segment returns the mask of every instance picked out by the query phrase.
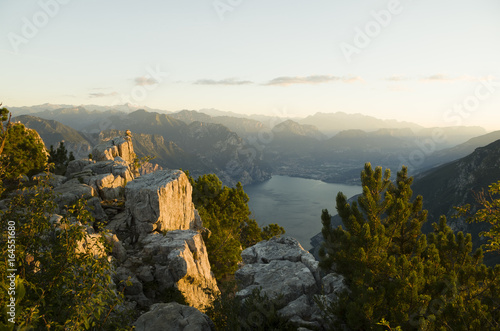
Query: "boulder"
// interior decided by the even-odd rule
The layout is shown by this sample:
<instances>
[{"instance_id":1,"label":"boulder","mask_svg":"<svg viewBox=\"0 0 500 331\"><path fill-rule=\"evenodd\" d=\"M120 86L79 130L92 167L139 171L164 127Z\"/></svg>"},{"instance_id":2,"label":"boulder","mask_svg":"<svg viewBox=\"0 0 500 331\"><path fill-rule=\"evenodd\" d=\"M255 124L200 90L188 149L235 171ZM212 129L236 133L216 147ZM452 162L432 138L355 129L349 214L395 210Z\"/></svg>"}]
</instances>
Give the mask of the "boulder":
<instances>
[{"instance_id":1,"label":"boulder","mask_svg":"<svg viewBox=\"0 0 500 331\"><path fill-rule=\"evenodd\" d=\"M273 260L285 260L293 262L302 262L311 272L315 280L319 283L320 279L319 268L319 263L312 254L305 250L295 238L289 237L275 237L267 241L262 241L244 250L241 254L244 264L267 263Z\"/></svg>"},{"instance_id":2,"label":"boulder","mask_svg":"<svg viewBox=\"0 0 500 331\"><path fill-rule=\"evenodd\" d=\"M198 229L202 227L201 220L195 216L194 204L192 202L192 188L186 175L181 170L164 170L142 176L128 183L125 188L126 208L133 220L136 228L137 234L141 239L149 233L154 231L161 232L172 230L177 230Z\"/></svg>"},{"instance_id":3,"label":"boulder","mask_svg":"<svg viewBox=\"0 0 500 331\"><path fill-rule=\"evenodd\" d=\"M74 178L74 174L81 172L84 168L90 164L92 164L96 162L91 160L85 159L80 159L78 160L73 160L69 162L66 171L66 177L70 178Z\"/></svg>"},{"instance_id":4,"label":"boulder","mask_svg":"<svg viewBox=\"0 0 500 331\"><path fill-rule=\"evenodd\" d=\"M87 200L87 205L89 210L96 221L105 222L108 218L101 205L100 199L96 197L94 197Z\"/></svg>"},{"instance_id":5,"label":"boulder","mask_svg":"<svg viewBox=\"0 0 500 331\"><path fill-rule=\"evenodd\" d=\"M92 155L94 160L99 161L113 160L117 157L121 157L125 162L133 163L136 156L134 152L133 146L131 138L128 136L126 137L116 137L106 141L102 142L93 148Z\"/></svg>"},{"instance_id":6,"label":"boulder","mask_svg":"<svg viewBox=\"0 0 500 331\"><path fill-rule=\"evenodd\" d=\"M310 270L301 262L293 262L286 260L273 260L265 264L255 264L245 265L236 272L235 277L243 288L242 290L238 291L236 295L244 298L250 295L254 289L261 289L262 293L272 300L280 298L285 304L294 300L305 294L310 296L316 293L318 290L314 277Z\"/></svg>"},{"instance_id":7,"label":"boulder","mask_svg":"<svg viewBox=\"0 0 500 331\"><path fill-rule=\"evenodd\" d=\"M112 200L122 198L124 197L125 188L126 180L120 176L116 176L111 173L107 173L90 177L87 181L87 184L95 189L102 200Z\"/></svg>"},{"instance_id":8,"label":"boulder","mask_svg":"<svg viewBox=\"0 0 500 331\"><path fill-rule=\"evenodd\" d=\"M127 258L127 253L123 245L119 240L115 234L110 233L106 235L106 240L111 244L112 248L112 256L118 260L118 262L124 262Z\"/></svg>"},{"instance_id":9,"label":"boulder","mask_svg":"<svg viewBox=\"0 0 500 331\"><path fill-rule=\"evenodd\" d=\"M212 274L205 245L201 234L192 230L177 230L168 232L164 235L149 233L141 243L142 247L134 255L130 256L120 267L130 269L130 274L136 276L148 291L143 292L151 302L157 302L173 291L179 291L189 305L201 309L212 302L215 294L219 292L216 281ZM133 293L133 297L140 294Z\"/></svg>"},{"instance_id":10,"label":"boulder","mask_svg":"<svg viewBox=\"0 0 500 331\"><path fill-rule=\"evenodd\" d=\"M215 326L208 316L202 313L195 308L179 304L175 302L168 303L160 303L152 305L149 311L140 316L134 324L136 331L161 331L165 330L174 331L181 331L185 330L194 331L215 331Z\"/></svg>"},{"instance_id":11,"label":"boulder","mask_svg":"<svg viewBox=\"0 0 500 331\"><path fill-rule=\"evenodd\" d=\"M239 284L239 290L235 295L244 299L251 295L254 289L260 289L261 295L265 295L278 310L278 314L296 326L311 329L321 329L325 324L322 313L315 300L319 300L326 305L338 299L338 294L346 289L342 276L331 273L322 278L320 275L319 264L310 253L304 250L296 239L288 237L275 238L266 241L262 241L253 246L246 249L242 252L243 266L234 274Z\"/></svg>"},{"instance_id":12,"label":"boulder","mask_svg":"<svg viewBox=\"0 0 500 331\"><path fill-rule=\"evenodd\" d=\"M40 181L46 179L49 185L55 188L63 184L66 179L68 179L64 176L52 174L48 174L45 172L43 172L32 176L32 180L35 181Z\"/></svg>"},{"instance_id":13,"label":"boulder","mask_svg":"<svg viewBox=\"0 0 500 331\"><path fill-rule=\"evenodd\" d=\"M128 182L134 180L134 175L130 169L130 164L118 157L114 160L102 161L98 162L89 164L82 169L81 173L90 170L94 174L112 174L115 176L120 176ZM73 174L74 177L77 174Z\"/></svg>"},{"instance_id":14,"label":"boulder","mask_svg":"<svg viewBox=\"0 0 500 331\"><path fill-rule=\"evenodd\" d=\"M91 187L85 184L76 184L67 182L57 187L53 190L56 195L56 202L60 208L70 205L75 202L80 198L89 199L96 195L95 190Z\"/></svg>"},{"instance_id":15,"label":"boulder","mask_svg":"<svg viewBox=\"0 0 500 331\"><path fill-rule=\"evenodd\" d=\"M123 267L118 267L116 270L115 276L118 281L117 283L120 288L124 288L124 294L127 300L131 302L135 302L139 307L148 307L153 303L143 294L143 285L141 281L136 277L132 271L127 268Z\"/></svg>"}]
</instances>

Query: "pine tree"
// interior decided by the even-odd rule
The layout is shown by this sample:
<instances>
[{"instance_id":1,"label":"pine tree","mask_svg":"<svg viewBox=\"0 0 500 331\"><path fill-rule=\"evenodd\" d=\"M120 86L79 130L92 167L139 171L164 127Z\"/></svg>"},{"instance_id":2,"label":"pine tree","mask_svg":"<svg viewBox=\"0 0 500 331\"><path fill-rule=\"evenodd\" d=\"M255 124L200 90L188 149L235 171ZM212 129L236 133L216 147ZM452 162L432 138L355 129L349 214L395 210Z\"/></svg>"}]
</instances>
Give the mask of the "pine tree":
<instances>
[{"instance_id":1,"label":"pine tree","mask_svg":"<svg viewBox=\"0 0 500 331\"><path fill-rule=\"evenodd\" d=\"M69 153L69 156L63 140L61 141L57 149L55 151L52 145L50 145L48 162L54 164L54 173L60 175L64 175L66 171L69 162L74 160L74 156L72 152Z\"/></svg>"},{"instance_id":2,"label":"pine tree","mask_svg":"<svg viewBox=\"0 0 500 331\"><path fill-rule=\"evenodd\" d=\"M381 325L388 321L393 325L399 325L405 330L421 329L426 330L435 330L445 327L462 330L491 329L498 326L498 295L500 267L495 270L482 265L482 251L472 254L472 236L459 233L455 235L442 216L438 225L434 224L434 232L427 236L421 233L421 228L427 217L427 212L422 209L422 197L417 197L412 201L411 182L405 167L398 173L395 183L391 183L388 169L383 173L380 167L373 170L370 164L366 164L361 176L363 192L356 202L349 204L344 194L337 195L337 210L345 227L331 228L331 215L325 209L322 215L324 243L320 252L320 266L327 272L334 270L344 276L350 290L341 295L338 302L331 307L339 324L345 324L354 330L385 329Z\"/></svg>"},{"instance_id":3,"label":"pine tree","mask_svg":"<svg viewBox=\"0 0 500 331\"><path fill-rule=\"evenodd\" d=\"M202 175L196 180L189 176L193 189L193 202L203 221L203 225L211 231L205 234L204 238L210 263L215 276L219 280L234 273L238 269L238 264L241 260L241 250L255 244L263 239L269 239L271 235L279 235L284 233L284 229L276 224L271 224L263 231L255 220L250 217L251 213L248 206L249 196L244 192L242 184L238 182L235 188L225 187L215 174Z\"/></svg>"}]
</instances>

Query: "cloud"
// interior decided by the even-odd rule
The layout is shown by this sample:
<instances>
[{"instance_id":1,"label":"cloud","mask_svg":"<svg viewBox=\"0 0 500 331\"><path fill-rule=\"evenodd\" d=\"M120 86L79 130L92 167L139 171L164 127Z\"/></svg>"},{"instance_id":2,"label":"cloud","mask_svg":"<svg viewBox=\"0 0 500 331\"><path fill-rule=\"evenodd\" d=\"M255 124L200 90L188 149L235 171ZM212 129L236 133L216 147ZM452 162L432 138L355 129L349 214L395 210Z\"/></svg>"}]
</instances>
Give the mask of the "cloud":
<instances>
[{"instance_id":1,"label":"cloud","mask_svg":"<svg viewBox=\"0 0 500 331\"><path fill-rule=\"evenodd\" d=\"M218 80L204 79L198 80L193 84L202 85L246 85L253 84L253 82L249 81L235 80L237 79L231 78L227 78L229 79Z\"/></svg>"},{"instance_id":2,"label":"cloud","mask_svg":"<svg viewBox=\"0 0 500 331\"><path fill-rule=\"evenodd\" d=\"M405 76L399 75L392 75L392 76L385 78L385 80L390 81L397 82L402 81L406 81L411 79Z\"/></svg>"},{"instance_id":3,"label":"cloud","mask_svg":"<svg viewBox=\"0 0 500 331\"><path fill-rule=\"evenodd\" d=\"M454 82L463 81L476 82L484 80L489 80L494 79L494 77L490 75L488 76L478 77L467 75L456 76L452 76L444 74L435 74L422 78L421 81L428 82Z\"/></svg>"},{"instance_id":4,"label":"cloud","mask_svg":"<svg viewBox=\"0 0 500 331\"><path fill-rule=\"evenodd\" d=\"M136 77L134 80L136 84L136 85L141 86L154 85L160 83L155 79L153 78L148 75L149 76L146 76Z\"/></svg>"},{"instance_id":5,"label":"cloud","mask_svg":"<svg viewBox=\"0 0 500 331\"><path fill-rule=\"evenodd\" d=\"M105 97L116 96L119 94L116 92L104 93L98 92L100 93L89 93L88 96L90 98L100 98Z\"/></svg>"},{"instance_id":6,"label":"cloud","mask_svg":"<svg viewBox=\"0 0 500 331\"><path fill-rule=\"evenodd\" d=\"M278 77L273 79L265 84L263 85L271 85L286 86L296 84L312 84L310 85L326 83L336 81L341 81L345 83L363 82L363 80L360 76L341 77L329 75L312 75L314 76L298 77L300 76L290 77Z\"/></svg>"}]
</instances>

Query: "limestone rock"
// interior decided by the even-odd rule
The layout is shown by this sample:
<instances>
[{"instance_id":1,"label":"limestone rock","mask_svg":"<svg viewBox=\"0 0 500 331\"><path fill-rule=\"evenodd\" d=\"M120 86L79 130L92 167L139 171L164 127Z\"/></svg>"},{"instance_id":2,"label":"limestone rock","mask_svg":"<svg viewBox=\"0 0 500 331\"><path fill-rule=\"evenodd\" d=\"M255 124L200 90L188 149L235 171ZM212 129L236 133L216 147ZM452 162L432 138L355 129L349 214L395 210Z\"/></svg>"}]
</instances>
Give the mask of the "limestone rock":
<instances>
[{"instance_id":1,"label":"limestone rock","mask_svg":"<svg viewBox=\"0 0 500 331\"><path fill-rule=\"evenodd\" d=\"M106 241L112 246L112 253L111 251L112 256L118 260L118 262L122 262L126 260L127 258L127 253L122 243L121 243L116 235L111 233L107 233L105 237Z\"/></svg>"},{"instance_id":2,"label":"limestone rock","mask_svg":"<svg viewBox=\"0 0 500 331\"><path fill-rule=\"evenodd\" d=\"M136 277L132 271L127 268L123 267L117 268L115 277L116 277L118 281L119 287L124 288L124 293L127 300L135 302L141 307L147 307L151 305L151 301L144 295L143 290L143 285L141 281ZM125 286L126 282L128 284Z\"/></svg>"},{"instance_id":3,"label":"limestone rock","mask_svg":"<svg viewBox=\"0 0 500 331\"><path fill-rule=\"evenodd\" d=\"M261 295L266 295L274 305L280 308L277 313L298 327L304 327L310 329L322 329L325 323L321 311L315 301L316 298L326 304L330 303L338 299L338 294L346 289L342 276L332 273L321 278L318 263L311 254L303 249L296 239L288 237L282 237L260 242L253 246L246 249L242 252L243 266L236 272L235 276L239 283L240 289L236 295L241 298L249 297L254 289L261 289Z\"/></svg>"},{"instance_id":4,"label":"limestone rock","mask_svg":"<svg viewBox=\"0 0 500 331\"><path fill-rule=\"evenodd\" d=\"M102 200L112 200L122 198L124 197L124 194L126 181L123 177L114 175L111 173L94 176L89 178L87 184L95 189Z\"/></svg>"},{"instance_id":5,"label":"limestone rock","mask_svg":"<svg viewBox=\"0 0 500 331\"><path fill-rule=\"evenodd\" d=\"M293 301L304 294L313 295L318 289L313 275L309 269L301 262L293 262L286 260L273 260L266 264L252 264L244 266L236 272L235 277L244 288L235 294L240 297L246 297L250 295L254 289L261 288L263 293L272 300L281 296L285 303Z\"/></svg>"},{"instance_id":6,"label":"limestone rock","mask_svg":"<svg viewBox=\"0 0 500 331\"><path fill-rule=\"evenodd\" d=\"M43 180L47 178L48 184L54 188L59 186L62 185L67 178L64 176L52 174L47 174L46 172L42 172L31 177L33 181L38 181Z\"/></svg>"},{"instance_id":7,"label":"limestone rock","mask_svg":"<svg viewBox=\"0 0 500 331\"><path fill-rule=\"evenodd\" d=\"M335 300L342 291L347 290L344 280L343 276L335 273L331 273L326 275L326 276L322 278L322 285L323 293L328 296L331 300Z\"/></svg>"},{"instance_id":8,"label":"limestone rock","mask_svg":"<svg viewBox=\"0 0 500 331\"><path fill-rule=\"evenodd\" d=\"M319 263L308 251L304 250L300 244L295 238L289 237L275 237L267 241L262 241L244 250L241 254L244 264L263 263L268 263L273 260L287 260L293 262L301 262L308 267L317 282L320 280L319 269Z\"/></svg>"},{"instance_id":9,"label":"limestone rock","mask_svg":"<svg viewBox=\"0 0 500 331\"><path fill-rule=\"evenodd\" d=\"M87 205L89 210L96 221L98 221L105 222L108 218L101 205L100 200L99 198L95 197L88 199L87 201Z\"/></svg>"},{"instance_id":10,"label":"limestone rock","mask_svg":"<svg viewBox=\"0 0 500 331\"><path fill-rule=\"evenodd\" d=\"M152 302L157 302L168 292L174 290L180 291L189 305L201 309L212 302L214 295L219 292L216 281L211 272L205 245L200 233L192 230L177 230L169 231L166 235L158 234L148 234L141 243L143 247L135 255L131 256L121 266L126 268L142 282L144 287L150 287L151 283L155 287L144 293ZM134 296L139 295L134 292Z\"/></svg>"},{"instance_id":11,"label":"limestone rock","mask_svg":"<svg viewBox=\"0 0 500 331\"><path fill-rule=\"evenodd\" d=\"M81 172L84 168L90 164L92 164L96 162L91 160L85 159L80 159L78 160L73 160L69 162L66 171L66 177L71 178L73 178L73 174Z\"/></svg>"},{"instance_id":12,"label":"limestone rock","mask_svg":"<svg viewBox=\"0 0 500 331\"><path fill-rule=\"evenodd\" d=\"M151 163L152 162L148 162L146 163L141 165L141 166L139 169L139 173L141 176L158 171L163 170L163 169L160 165Z\"/></svg>"},{"instance_id":13,"label":"limestone rock","mask_svg":"<svg viewBox=\"0 0 500 331\"><path fill-rule=\"evenodd\" d=\"M306 317L309 313L311 305L307 296L304 294L297 299L291 302L285 307L279 310L279 314L284 317L290 319L294 316L298 316L302 318Z\"/></svg>"},{"instance_id":14,"label":"limestone rock","mask_svg":"<svg viewBox=\"0 0 500 331\"><path fill-rule=\"evenodd\" d=\"M57 187L53 190L56 194L56 201L60 208L69 205L70 205L80 198L89 199L97 194L92 187L84 184L75 184L67 182Z\"/></svg>"},{"instance_id":15,"label":"limestone rock","mask_svg":"<svg viewBox=\"0 0 500 331\"><path fill-rule=\"evenodd\" d=\"M134 175L130 169L129 163L118 157L114 160L102 161L98 162L89 164L83 168L82 172L85 171L92 171L92 174L112 174L115 176L120 176L128 182L134 180ZM72 175L75 176L75 174Z\"/></svg>"},{"instance_id":16,"label":"limestone rock","mask_svg":"<svg viewBox=\"0 0 500 331\"><path fill-rule=\"evenodd\" d=\"M103 142L93 148L92 155L95 160L98 161L114 160L118 156L127 162L133 163L136 156L134 152L132 141L129 137L116 137L109 140Z\"/></svg>"},{"instance_id":17,"label":"limestone rock","mask_svg":"<svg viewBox=\"0 0 500 331\"><path fill-rule=\"evenodd\" d=\"M175 302L169 303L161 303L153 305L148 312L140 316L134 324L136 331L161 331L165 330L174 331L215 331L215 326L208 316L202 313L195 308L182 305Z\"/></svg>"},{"instance_id":18,"label":"limestone rock","mask_svg":"<svg viewBox=\"0 0 500 331\"><path fill-rule=\"evenodd\" d=\"M186 175L181 170L163 170L140 177L128 183L125 188L126 208L135 222L137 234L142 238L148 233L155 231L181 230L194 229L201 226L199 219L195 217L195 210L192 201L192 188Z\"/></svg>"}]
</instances>

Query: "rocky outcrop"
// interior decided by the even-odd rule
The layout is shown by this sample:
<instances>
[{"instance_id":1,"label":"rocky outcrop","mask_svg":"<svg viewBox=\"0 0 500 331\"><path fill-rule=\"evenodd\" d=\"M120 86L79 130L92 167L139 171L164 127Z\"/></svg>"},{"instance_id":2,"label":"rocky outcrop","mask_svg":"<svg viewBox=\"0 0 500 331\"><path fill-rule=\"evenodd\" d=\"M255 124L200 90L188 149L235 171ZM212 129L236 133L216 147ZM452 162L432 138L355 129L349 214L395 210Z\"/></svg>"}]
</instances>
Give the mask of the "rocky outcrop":
<instances>
[{"instance_id":1,"label":"rocky outcrop","mask_svg":"<svg viewBox=\"0 0 500 331\"><path fill-rule=\"evenodd\" d=\"M96 193L102 200L112 200L124 197L126 183L132 181L135 177L133 165L126 161L120 156L116 156L113 160L101 161L97 162L92 160L76 160L69 162L66 173L66 177L77 180L71 183L79 183L87 185L93 188Z\"/></svg>"},{"instance_id":2,"label":"rocky outcrop","mask_svg":"<svg viewBox=\"0 0 500 331\"><path fill-rule=\"evenodd\" d=\"M203 309L213 301L214 297L219 291L215 279L212 275L205 245L200 233L192 230L174 230L163 235L150 233L142 241L133 254L129 254L128 258L121 264L117 271L119 280L125 280L130 277L134 286L125 289L125 295L130 299L137 302L142 307L148 307L155 302L161 302L174 293L179 293L190 306Z\"/></svg>"},{"instance_id":3,"label":"rocky outcrop","mask_svg":"<svg viewBox=\"0 0 500 331\"><path fill-rule=\"evenodd\" d=\"M136 331L161 331L165 330L176 331L215 331L215 327L211 320L204 314L192 307L185 306L174 302L169 303L162 303L153 305L148 312L140 316L138 320L134 324Z\"/></svg>"},{"instance_id":4,"label":"rocky outcrop","mask_svg":"<svg viewBox=\"0 0 500 331\"><path fill-rule=\"evenodd\" d=\"M210 305L219 291L212 273L205 244L201 232L205 230L202 225L202 221L192 202L192 188L187 176L180 170L157 171L137 178L130 163L134 149L129 138L113 138L94 149L94 160L87 159L70 161L65 176L54 176L48 181L55 193L59 209L51 218L54 228L68 227L61 215L68 216L66 208L81 197L87 200L87 204L97 222L84 225L82 239L77 242L77 253L90 250L95 257L107 254L103 239L112 247L111 256L115 261L115 272L113 278L118 290L123 291L128 305L142 311L150 310L136 321L137 330L213 330L214 326L206 315L199 312ZM33 179L43 179L48 176L42 172ZM191 307L183 306L170 301L184 302ZM104 226L109 232L101 231Z\"/></svg>"},{"instance_id":5,"label":"rocky outcrop","mask_svg":"<svg viewBox=\"0 0 500 331\"><path fill-rule=\"evenodd\" d=\"M140 177L133 181L128 183L125 188L126 206L134 224L136 233L141 238L153 231L161 232L178 229L182 230L193 229L199 229L202 227L201 220L194 208L192 201L192 188L186 175L181 170L163 170Z\"/></svg>"},{"instance_id":6,"label":"rocky outcrop","mask_svg":"<svg viewBox=\"0 0 500 331\"><path fill-rule=\"evenodd\" d=\"M128 135L124 137L116 137L106 141L102 142L98 145L93 148L92 153L93 159L99 161L114 160L118 156L127 162L133 163L136 156L134 152L133 146L131 138Z\"/></svg>"},{"instance_id":7,"label":"rocky outcrop","mask_svg":"<svg viewBox=\"0 0 500 331\"><path fill-rule=\"evenodd\" d=\"M259 289L261 294L268 297L278 310L278 314L300 327L320 329L326 324L323 320L320 308L316 305L316 300L328 303L337 299L337 294L346 289L342 276L332 273L321 278L318 263L311 254L303 249L296 239L288 237L282 237L260 242L242 252L242 256L244 265L236 272L235 276L241 288L236 295L243 299L251 295L253 290Z\"/></svg>"},{"instance_id":8,"label":"rocky outcrop","mask_svg":"<svg viewBox=\"0 0 500 331\"><path fill-rule=\"evenodd\" d=\"M73 178L75 174L82 172L85 167L91 164L95 163L96 162L88 159L78 159L69 162L66 171L66 177L71 178Z\"/></svg>"},{"instance_id":9,"label":"rocky outcrop","mask_svg":"<svg viewBox=\"0 0 500 331\"><path fill-rule=\"evenodd\" d=\"M45 172L42 172L31 177L33 178L30 178L34 181L38 181L45 180L48 184L49 185L53 187L57 187L61 185L65 182L67 178L61 175L49 174Z\"/></svg>"},{"instance_id":10,"label":"rocky outcrop","mask_svg":"<svg viewBox=\"0 0 500 331\"><path fill-rule=\"evenodd\" d=\"M89 185L72 182L67 182L59 186L54 189L54 193L56 194L56 201L61 208L64 208L64 206L69 206L80 198L89 199L96 195L95 190Z\"/></svg>"},{"instance_id":11,"label":"rocky outcrop","mask_svg":"<svg viewBox=\"0 0 500 331\"><path fill-rule=\"evenodd\" d=\"M123 281L130 278L133 285L125 289L125 294L128 299L137 303L140 307L147 308L152 304L163 301L174 293L180 294L189 305L201 309L210 304L219 291L215 279L212 275L204 241L199 231L203 230L202 222L192 202L192 188L187 177L182 171L165 170L142 176L128 183L125 188L125 203L124 210L113 215L106 227L115 234L128 250L127 257L119 266L117 273L118 280Z\"/></svg>"}]
</instances>

